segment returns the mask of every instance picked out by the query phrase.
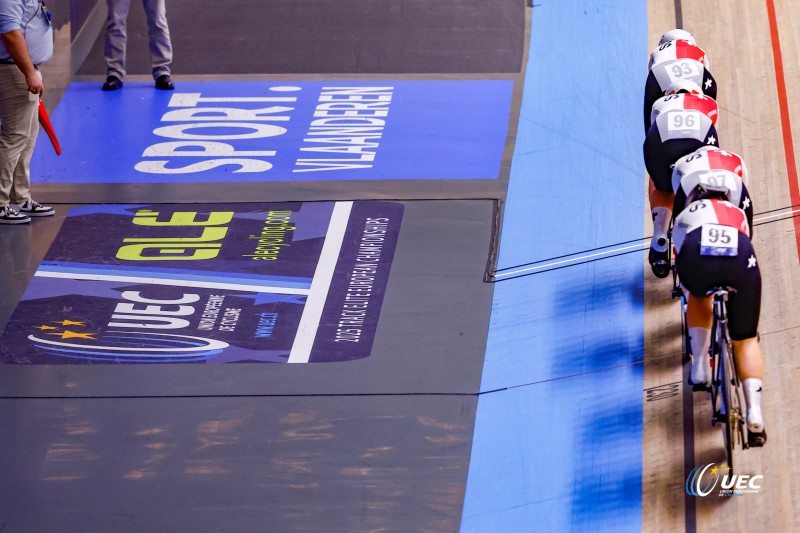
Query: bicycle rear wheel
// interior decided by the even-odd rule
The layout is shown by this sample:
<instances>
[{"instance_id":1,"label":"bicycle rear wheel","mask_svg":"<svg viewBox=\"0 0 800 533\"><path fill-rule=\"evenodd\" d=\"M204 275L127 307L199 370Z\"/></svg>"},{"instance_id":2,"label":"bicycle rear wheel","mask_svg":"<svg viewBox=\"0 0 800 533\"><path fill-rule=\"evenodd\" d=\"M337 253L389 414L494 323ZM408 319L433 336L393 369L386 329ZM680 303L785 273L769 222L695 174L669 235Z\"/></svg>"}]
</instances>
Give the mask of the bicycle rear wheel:
<instances>
[{"instance_id":1,"label":"bicycle rear wheel","mask_svg":"<svg viewBox=\"0 0 800 533\"><path fill-rule=\"evenodd\" d=\"M743 402L741 387L739 385L730 344L723 341L718 344L719 348L720 380L720 385L724 410L723 428L727 460L730 473L734 474L734 451L737 445L744 445L745 439L744 431Z\"/></svg>"}]
</instances>

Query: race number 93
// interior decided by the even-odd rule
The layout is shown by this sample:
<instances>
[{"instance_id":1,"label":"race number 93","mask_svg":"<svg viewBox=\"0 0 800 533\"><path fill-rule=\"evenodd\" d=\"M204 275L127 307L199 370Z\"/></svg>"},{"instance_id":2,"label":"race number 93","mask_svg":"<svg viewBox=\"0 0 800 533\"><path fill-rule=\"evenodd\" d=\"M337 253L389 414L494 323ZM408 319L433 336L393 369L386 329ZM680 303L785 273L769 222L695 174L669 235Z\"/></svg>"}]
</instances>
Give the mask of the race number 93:
<instances>
[{"instance_id":1,"label":"race number 93","mask_svg":"<svg viewBox=\"0 0 800 533\"><path fill-rule=\"evenodd\" d=\"M736 256L738 253L738 231L736 228L714 224L704 224L701 229L701 248L700 253L704 256Z\"/></svg>"},{"instance_id":2,"label":"race number 93","mask_svg":"<svg viewBox=\"0 0 800 533\"><path fill-rule=\"evenodd\" d=\"M687 60L677 61L671 64L667 69L670 81L674 82L679 79L696 78L700 73L698 67L695 61Z\"/></svg>"}]
</instances>

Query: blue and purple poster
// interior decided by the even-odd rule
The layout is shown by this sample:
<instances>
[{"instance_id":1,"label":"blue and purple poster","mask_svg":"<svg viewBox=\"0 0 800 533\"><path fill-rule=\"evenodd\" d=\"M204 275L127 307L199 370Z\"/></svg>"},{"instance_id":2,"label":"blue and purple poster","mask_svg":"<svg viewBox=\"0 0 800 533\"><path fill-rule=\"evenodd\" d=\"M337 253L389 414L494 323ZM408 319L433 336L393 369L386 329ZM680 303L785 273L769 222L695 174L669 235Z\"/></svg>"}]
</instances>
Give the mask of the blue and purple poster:
<instances>
[{"instance_id":1,"label":"blue and purple poster","mask_svg":"<svg viewBox=\"0 0 800 533\"><path fill-rule=\"evenodd\" d=\"M0 338L0 362L15 364L184 363L223 363L246 362L300 363L344 361L369 357L404 209L400 203L358 201L219 205L118 205L88 206L72 209Z\"/></svg>"}]
</instances>

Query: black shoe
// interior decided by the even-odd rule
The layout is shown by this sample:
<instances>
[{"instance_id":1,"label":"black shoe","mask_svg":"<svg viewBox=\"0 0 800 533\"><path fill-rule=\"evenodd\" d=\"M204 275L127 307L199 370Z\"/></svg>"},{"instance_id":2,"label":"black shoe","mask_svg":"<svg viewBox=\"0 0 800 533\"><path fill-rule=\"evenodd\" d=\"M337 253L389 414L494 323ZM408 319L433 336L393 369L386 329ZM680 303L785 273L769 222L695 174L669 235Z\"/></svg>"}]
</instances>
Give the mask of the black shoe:
<instances>
[{"instance_id":1,"label":"black shoe","mask_svg":"<svg viewBox=\"0 0 800 533\"><path fill-rule=\"evenodd\" d=\"M654 275L658 278L665 278L669 275L671 268L670 264L669 249L662 252L658 252L651 247L649 253L648 259Z\"/></svg>"},{"instance_id":2,"label":"black shoe","mask_svg":"<svg viewBox=\"0 0 800 533\"><path fill-rule=\"evenodd\" d=\"M10 206L0 207L0 224L19 224L30 223L31 219L27 215L21 214L11 207Z\"/></svg>"},{"instance_id":3,"label":"black shoe","mask_svg":"<svg viewBox=\"0 0 800 533\"><path fill-rule=\"evenodd\" d=\"M17 211L22 215L40 217L52 216L56 213L52 207L43 205L29 198L18 207Z\"/></svg>"},{"instance_id":4,"label":"black shoe","mask_svg":"<svg viewBox=\"0 0 800 533\"><path fill-rule=\"evenodd\" d=\"M104 91L114 91L122 88L123 84L122 80L114 76L109 75L107 78L105 83L103 84L102 89Z\"/></svg>"},{"instance_id":5,"label":"black shoe","mask_svg":"<svg viewBox=\"0 0 800 533\"><path fill-rule=\"evenodd\" d=\"M748 431L748 445L751 447L763 447L767 441L767 434L765 428L762 432L758 433Z\"/></svg>"},{"instance_id":6,"label":"black shoe","mask_svg":"<svg viewBox=\"0 0 800 533\"><path fill-rule=\"evenodd\" d=\"M163 74L156 78L155 83L155 88L162 90L174 90L174 85L169 75Z\"/></svg>"}]
</instances>

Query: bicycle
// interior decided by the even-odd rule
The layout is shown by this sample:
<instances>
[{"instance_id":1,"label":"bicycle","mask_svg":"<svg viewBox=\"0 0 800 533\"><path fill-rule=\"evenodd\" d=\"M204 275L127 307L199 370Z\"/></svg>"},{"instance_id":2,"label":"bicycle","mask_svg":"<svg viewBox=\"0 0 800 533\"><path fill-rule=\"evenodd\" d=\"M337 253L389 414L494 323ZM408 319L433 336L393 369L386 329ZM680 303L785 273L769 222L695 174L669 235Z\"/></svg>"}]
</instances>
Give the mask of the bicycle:
<instances>
[{"instance_id":1,"label":"bicycle","mask_svg":"<svg viewBox=\"0 0 800 533\"><path fill-rule=\"evenodd\" d=\"M749 436L746 424L746 404L740 380L733 347L728 329L727 304L729 294L737 292L732 287L716 287L706 294L713 297L713 317L709 353L713 377L711 389L712 413L712 426L722 422L728 466L732 475L734 471L733 455L736 445L740 445L742 450L749 449Z\"/></svg>"},{"instance_id":2,"label":"bicycle","mask_svg":"<svg viewBox=\"0 0 800 533\"><path fill-rule=\"evenodd\" d=\"M738 444L743 451L749 448L749 434L746 424L746 404L740 381L732 343L728 329L727 304L729 294L737 292L731 287L716 287L705 295L713 297L711 339L708 354L712 371L712 380L710 391L712 410L711 422L713 426L722 423L726 455L726 461L732 475L734 471L734 450ZM688 302L688 297L680 285L674 260L671 265L673 277L672 299L679 298L681 307L681 324L683 339L683 364L691 360L692 354L686 314Z\"/></svg>"}]
</instances>

